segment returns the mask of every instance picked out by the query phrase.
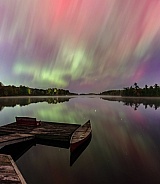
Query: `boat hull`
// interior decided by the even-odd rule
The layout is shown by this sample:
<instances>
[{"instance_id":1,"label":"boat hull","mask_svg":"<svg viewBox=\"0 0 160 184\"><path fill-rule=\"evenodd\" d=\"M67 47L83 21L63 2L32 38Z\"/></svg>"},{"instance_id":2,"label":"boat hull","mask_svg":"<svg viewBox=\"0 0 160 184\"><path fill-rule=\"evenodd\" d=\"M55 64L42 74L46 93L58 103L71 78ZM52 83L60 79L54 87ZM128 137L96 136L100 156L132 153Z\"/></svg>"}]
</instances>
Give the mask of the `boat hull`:
<instances>
[{"instance_id":1,"label":"boat hull","mask_svg":"<svg viewBox=\"0 0 160 184\"><path fill-rule=\"evenodd\" d=\"M72 136L71 138L70 145L70 151L72 152L79 148L82 145L91 137L91 133L92 133L91 127L90 120L89 121L84 124L84 125L80 127L76 130L75 131Z\"/></svg>"},{"instance_id":2,"label":"boat hull","mask_svg":"<svg viewBox=\"0 0 160 184\"><path fill-rule=\"evenodd\" d=\"M87 147L90 143L91 141L92 135L91 133L87 140L84 141L86 142L84 142L79 146L71 152L70 153L70 166L72 166L83 152Z\"/></svg>"}]
</instances>

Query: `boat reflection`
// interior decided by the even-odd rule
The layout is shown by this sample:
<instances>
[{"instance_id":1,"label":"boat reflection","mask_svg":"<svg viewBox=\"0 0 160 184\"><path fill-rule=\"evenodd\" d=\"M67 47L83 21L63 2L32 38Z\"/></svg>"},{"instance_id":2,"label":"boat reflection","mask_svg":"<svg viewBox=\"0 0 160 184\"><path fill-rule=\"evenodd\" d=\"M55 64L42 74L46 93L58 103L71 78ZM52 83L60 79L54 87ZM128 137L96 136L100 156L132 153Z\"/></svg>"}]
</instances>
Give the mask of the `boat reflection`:
<instances>
[{"instance_id":1,"label":"boat reflection","mask_svg":"<svg viewBox=\"0 0 160 184\"><path fill-rule=\"evenodd\" d=\"M0 149L0 154L6 154L11 156L14 161L16 161L25 153L33 146L37 146L35 145L37 144L48 146L51 146L61 148L69 149L70 145L70 144L66 142L56 141L52 141L34 140L29 140L29 141L13 144L5 146ZM70 166L72 166L76 161L82 153L87 147L89 144L91 140L91 135L82 145L73 152L70 152Z\"/></svg>"},{"instance_id":2,"label":"boat reflection","mask_svg":"<svg viewBox=\"0 0 160 184\"><path fill-rule=\"evenodd\" d=\"M88 146L91 141L92 135L91 133L90 136L81 146L80 146L72 152L70 152L70 166L72 166L80 156L83 152Z\"/></svg>"}]
</instances>

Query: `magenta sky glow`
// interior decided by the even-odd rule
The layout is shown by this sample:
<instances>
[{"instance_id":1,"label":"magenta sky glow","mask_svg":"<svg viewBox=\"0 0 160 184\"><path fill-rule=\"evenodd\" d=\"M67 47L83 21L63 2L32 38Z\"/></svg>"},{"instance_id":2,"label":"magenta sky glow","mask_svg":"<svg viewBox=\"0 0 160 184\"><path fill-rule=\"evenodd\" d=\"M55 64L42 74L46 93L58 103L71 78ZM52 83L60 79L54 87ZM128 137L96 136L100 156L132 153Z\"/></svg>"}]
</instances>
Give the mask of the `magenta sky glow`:
<instances>
[{"instance_id":1,"label":"magenta sky glow","mask_svg":"<svg viewBox=\"0 0 160 184\"><path fill-rule=\"evenodd\" d=\"M160 1L158 0L69 0L29 0L25 1L19 0L0 0L0 80L6 85L12 84L19 86L20 84L31 87L42 88L54 87L68 89L73 92L100 92L111 89L121 89L124 87L133 85L136 81L142 87L146 84L150 85L159 84L160 78L160 14Z\"/></svg>"}]
</instances>

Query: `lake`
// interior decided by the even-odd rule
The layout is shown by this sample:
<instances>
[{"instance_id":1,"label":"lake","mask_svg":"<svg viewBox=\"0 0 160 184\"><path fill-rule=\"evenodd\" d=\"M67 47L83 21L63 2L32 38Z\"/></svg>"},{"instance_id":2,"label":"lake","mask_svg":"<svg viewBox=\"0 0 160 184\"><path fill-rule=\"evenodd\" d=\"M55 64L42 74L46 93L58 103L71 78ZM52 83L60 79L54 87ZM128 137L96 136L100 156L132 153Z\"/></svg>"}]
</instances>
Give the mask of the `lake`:
<instances>
[{"instance_id":1,"label":"lake","mask_svg":"<svg viewBox=\"0 0 160 184\"><path fill-rule=\"evenodd\" d=\"M42 145L38 144L30 146L16 161L18 167L28 184L86 184L101 184L105 183L112 184L138 184L150 184L148 183L156 184L160 183L160 98L128 98L114 97L86 96L78 96L73 98L61 97L37 97L31 98L27 97L15 98L0 98L0 125L4 125L15 121L15 116L26 116L35 117L39 120L77 124L81 124L81 125L90 119L92 126L92 137L90 142L71 166L70 150L65 148Z\"/></svg>"}]
</instances>

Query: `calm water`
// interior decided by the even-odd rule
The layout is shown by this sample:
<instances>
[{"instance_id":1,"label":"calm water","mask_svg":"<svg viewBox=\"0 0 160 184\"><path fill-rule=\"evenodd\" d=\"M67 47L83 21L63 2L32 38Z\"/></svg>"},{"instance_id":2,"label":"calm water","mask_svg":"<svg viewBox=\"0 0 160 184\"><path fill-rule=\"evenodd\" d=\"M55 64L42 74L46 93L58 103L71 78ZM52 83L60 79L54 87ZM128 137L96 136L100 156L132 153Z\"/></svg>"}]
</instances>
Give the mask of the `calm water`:
<instances>
[{"instance_id":1,"label":"calm water","mask_svg":"<svg viewBox=\"0 0 160 184\"><path fill-rule=\"evenodd\" d=\"M64 98L40 98L0 99L0 126L14 121L16 116L28 116L35 117L40 120L61 122L82 124L89 119L91 120L93 132L91 142L77 159L71 167L70 165L70 153L69 149L40 145L33 146L20 157L16 162L18 167L28 184L86 184L100 184L105 183L112 184L129 184L133 183L135 184L160 183L160 99L133 99L110 98L90 97L79 97L70 99Z\"/></svg>"}]
</instances>

